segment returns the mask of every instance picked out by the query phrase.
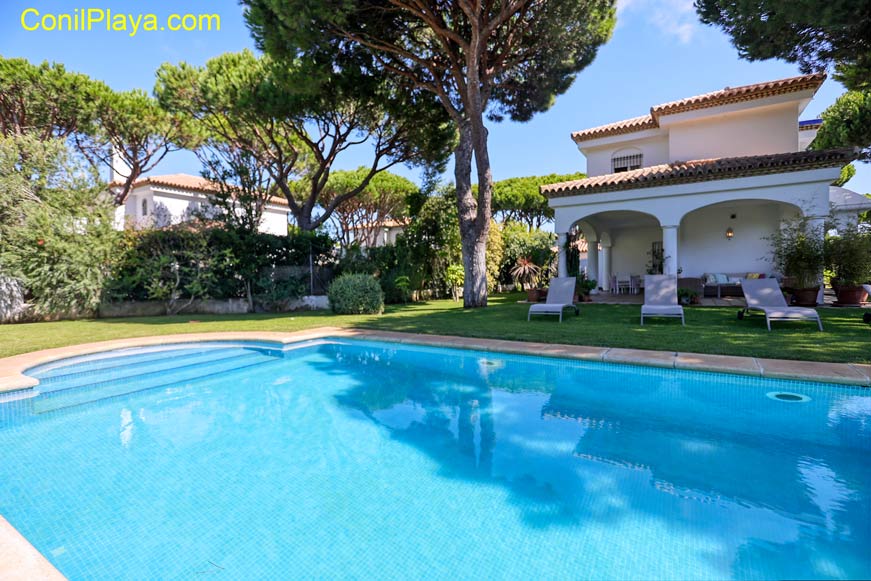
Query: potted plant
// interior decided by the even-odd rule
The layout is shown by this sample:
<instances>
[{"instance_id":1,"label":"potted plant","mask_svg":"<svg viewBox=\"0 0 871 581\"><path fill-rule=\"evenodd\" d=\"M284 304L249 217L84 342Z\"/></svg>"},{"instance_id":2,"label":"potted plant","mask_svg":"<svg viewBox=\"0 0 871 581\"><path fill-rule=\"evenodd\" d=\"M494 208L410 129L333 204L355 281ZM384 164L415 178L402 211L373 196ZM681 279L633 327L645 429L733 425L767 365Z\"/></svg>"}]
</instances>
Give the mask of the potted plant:
<instances>
[{"instance_id":1,"label":"potted plant","mask_svg":"<svg viewBox=\"0 0 871 581\"><path fill-rule=\"evenodd\" d=\"M779 230L765 239L771 243L772 262L775 269L790 279L794 301L799 306L816 306L821 282L821 276L825 262L823 234L814 232L807 217L803 215L784 222Z\"/></svg>"},{"instance_id":2,"label":"potted plant","mask_svg":"<svg viewBox=\"0 0 871 581\"><path fill-rule=\"evenodd\" d=\"M576 287L574 300L577 302L591 302L592 300L590 294L593 289L597 288L597 280L587 278L586 273L582 273L576 276Z\"/></svg>"},{"instance_id":3,"label":"potted plant","mask_svg":"<svg viewBox=\"0 0 871 581\"><path fill-rule=\"evenodd\" d=\"M681 305L685 305L698 304L699 300L698 294L697 292L687 288L679 288L677 292L678 296L678 300Z\"/></svg>"},{"instance_id":4,"label":"potted plant","mask_svg":"<svg viewBox=\"0 0 871 581\"><path fill-rule=\"evenodd\" d=\"M832 274L832 286L837 295L836 306L857 306L867 299L867 293L861 285L871 279L871 234L863 233L859 231L856 225L851 224L839 229L838 235L829 237L826 241L825 247L828 266Z\"/></svg>"},{"instance_id":5,"label":"potted plant","mask_svg":"<svg viewBox=\"0 0 871 581\"><path fill-rule=\"evenodd\" d=\"M512 277L521 284L521 288L527 290L527 302L538 302L540 293L539 289L535 288L535 283L541 273L541 268L537 265L528 257L519 257L510 272Z\"/></svg>"}]
</instances>

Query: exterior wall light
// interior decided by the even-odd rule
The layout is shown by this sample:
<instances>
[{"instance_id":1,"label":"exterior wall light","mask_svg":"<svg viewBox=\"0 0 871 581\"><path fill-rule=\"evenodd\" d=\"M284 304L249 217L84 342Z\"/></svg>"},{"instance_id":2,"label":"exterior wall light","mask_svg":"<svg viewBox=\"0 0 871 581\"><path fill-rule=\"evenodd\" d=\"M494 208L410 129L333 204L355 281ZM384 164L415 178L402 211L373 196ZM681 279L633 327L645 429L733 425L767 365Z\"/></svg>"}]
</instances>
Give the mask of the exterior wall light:
<instances>
[{"instance_id":1,"label":"exterior wall light","mask_svg":"<svg viewBox=\"0 0 871 581\"><path fill-rule=\"evenodd\" d=\"M725 233L726 239L731 241L733 239L734 235L734 231L732 227L728 227Z\"/></svg>"}]
</instances>

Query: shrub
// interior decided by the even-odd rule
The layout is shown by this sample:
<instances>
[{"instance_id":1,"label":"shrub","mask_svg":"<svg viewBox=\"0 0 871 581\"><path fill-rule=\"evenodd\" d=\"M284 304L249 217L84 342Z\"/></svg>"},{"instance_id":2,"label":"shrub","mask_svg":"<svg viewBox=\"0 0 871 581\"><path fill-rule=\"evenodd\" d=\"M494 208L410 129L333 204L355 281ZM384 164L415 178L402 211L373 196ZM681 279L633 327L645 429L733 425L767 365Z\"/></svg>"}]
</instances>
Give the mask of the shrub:
<instances>
[{"instance_id":1,"label":"shrub","mask_svg":"<svg viewBox=\"0 0 871 581\"><path fill-rule=\"evenodd\" d=\"M384 304L384 295L378 280L373 276L366 274L344 274L335 279L329 287L328 296L332 310L338 314L379 314L383 312Z\"/></svg>"},{"instance_id":2,"label":"shrub","mask_svg":"<svg viewBox=\"0 0 871 581\"><path fill-rule=\"evenodd\" d=\"M839 229L838 235L827 238L825 243L826 257L829 269L833 272L833 281L844 286L854 286L862 284L871 280L871 234L861 233L855 224L850 224Z\"/></svg>"}]
</instances>

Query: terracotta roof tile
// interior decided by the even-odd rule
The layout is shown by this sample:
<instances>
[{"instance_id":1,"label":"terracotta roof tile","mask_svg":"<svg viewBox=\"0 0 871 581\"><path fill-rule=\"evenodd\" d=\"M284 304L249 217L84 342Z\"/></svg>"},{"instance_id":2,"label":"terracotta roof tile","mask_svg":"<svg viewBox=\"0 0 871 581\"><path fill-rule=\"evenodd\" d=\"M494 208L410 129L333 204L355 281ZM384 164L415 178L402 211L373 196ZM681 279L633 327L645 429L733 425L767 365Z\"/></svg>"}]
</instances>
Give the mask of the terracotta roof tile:
<instances>
[{"instance_id":1,"label":"terracotta roof tile","mask_svg":"<svg viewBox=\"0 0 871 581\"><path fill-rule=\"evenodd\" d=\"M735 87L729 87L716 91L653 106L649 114L572 133L572 139L577 143L601 137L624 134L647 129L654 129L659 127L658 119L662 116L734 103L741 102L810 89L818 89L826 79L826 74L818 73Z\"/></svg>"},{"instance_id":2,"label":"terracotta roof tile","mask_svg":"<svg viewBox=\"0 0 871 581\"><path fill-rule=\"evenodd\" d=\"M540 191L545 197L550 198L678 184L716 180L841 166L856 158L854 149L833 149L831 150L794 152L754 156L681 161L642 168L629 171L540 186Z\"/></svg>"},{"instance_id":3,"label":"terracotta roof tile","mask_svg":"<svg viewBox=\"0 0 871 581\"><path fill-rule=\"evenodd\" d=\"M168 174L164 175L149 176L134 182L130 190L149 185L160 186L205 193L211 193L219 191L217 183L199 176L187 174ZM270 203L283 206L288 206L287 201L280 197L274 196L270 199Z\"/></svg>"},{"instance_id":4,"label":"terracotta roof tile","mask_svg":"<svg viewBox=\"0 0 871 581\"><path fill-rule=\"evenodd\" d=\"M649 129L656 129L658 125L650 114L637 117L572 133L572 139L577 142L593 139L606 136L622 134Z\"/></svg>"}]
</instances>

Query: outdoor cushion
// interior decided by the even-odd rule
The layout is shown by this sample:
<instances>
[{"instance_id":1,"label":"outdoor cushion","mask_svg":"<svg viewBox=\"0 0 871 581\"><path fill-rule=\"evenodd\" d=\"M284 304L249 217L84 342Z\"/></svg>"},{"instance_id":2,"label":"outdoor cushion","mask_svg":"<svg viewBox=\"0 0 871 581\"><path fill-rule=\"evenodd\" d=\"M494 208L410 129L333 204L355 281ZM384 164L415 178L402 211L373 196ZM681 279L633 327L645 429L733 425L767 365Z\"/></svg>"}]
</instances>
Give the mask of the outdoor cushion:
<instances>
[{"instance_id":1,"label":"outdoor cushion","mask_svg":"<svg viewBox=\"0 0 871 581\"><path fill-rule=\"evenodd\" d=\"M764 275L760 273L748 273L746 277L748 279L759 279L764 277Z\"/></svg>"},{"instance_id":2,"label":"outdoor cushion","mask_svg":"<svg viewBox=\"0 0 871 581\"><path fill-rule=\"evenodd\" d=\"M761 307L760 309L770 317L777 319L796 319L817 318L817 312L814 308L800 307L789 307L785 308L771 307Z\"/></svg>"},{"instance_id":3,"label":"outdoor cushion","mask_svg":"<svg viewBox=\"0 0 871 581\"><path fill-rule=\"evenodd\" d=\"M716 284L716 274L706 273L703 275L705 282L705 284L712 285L712 284Z\"/></svg>"},{"instance_id":4,"label":"outdoor cushion","mask_svg":"<svg viewBox=\"0 0 871 581\"><path fill-rule=\"evenodd\" d=\"M681 305L650 305L646 304L642 306L642 313L647 314L663 315L668 314L679 315L684 311Z\"/></svg>"},{"instance_id":5,"label":"outdoor cushion","mask_svg":"<svg viewBox=\"0 0 871 581\"><path fill-rule=\"evenodd\" d=\"M721 273L717 273L713 276L715 276L715 280L716 284L727 284L730 282L729 279L726 274Z\"/></svg>"},{"instance_id":6,"label":"outdoor cushion","mask_svg":"<svg viewBox=\"0 0 871 581\"><path fill-rule=\"evenodd\" d=\"M731 283L740 284L740 282L745 279L744 278L739 276L730 276L726 278L728 278L728 282Z\"/></svg>"}]
</instances>

